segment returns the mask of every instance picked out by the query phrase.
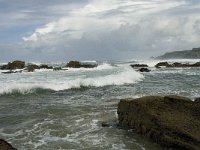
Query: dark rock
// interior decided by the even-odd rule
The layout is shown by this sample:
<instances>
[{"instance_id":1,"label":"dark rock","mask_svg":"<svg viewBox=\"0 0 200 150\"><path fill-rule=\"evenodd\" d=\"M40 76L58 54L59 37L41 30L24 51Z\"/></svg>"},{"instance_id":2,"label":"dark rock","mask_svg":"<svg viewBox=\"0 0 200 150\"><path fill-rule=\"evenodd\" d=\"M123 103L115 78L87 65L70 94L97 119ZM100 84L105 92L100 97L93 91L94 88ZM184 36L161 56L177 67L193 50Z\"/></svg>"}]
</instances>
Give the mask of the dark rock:
<instances>
[{"instance_id":1,"label":"dark rock","mask_svg":"<svg viewBox=\"0 0 200 150\"><path fill-rule=\"evenodd\" d=\"M194 67L200 67L200 62L198 62L192 65Z\"/></svg>"},{"instance_id":2,"label":"dark rock","mask_svg":"<svg viewBox=\"0 0 200 150\"><path fill-rule=\"evenodd\" d=\"M40 64L40 69L53 69L53 67L51 66L47 66L49 65L42 64L41 66Z\"/></svg>"},{"instance_id":3,"label":"dark rock","mask_svg":"<svg viewBox=\"0 0 200 150\"><path fill-rule=\"evenodd\" d=\"M199 98L195 98L194 102L199 103L200 103L200 96Z\"/></svg>"},{"instance_id":4,"label":"dark rock","mask_svg":"<svg viewBox=\"0 0 200 150\"><path fill-rule=\"evenodd\" d=\"M13 146L4 140L0 139L0 150L17 150L13 147L11 147Z\"/></svg>"},{"instance_id":5,"label":"dark rock","mask_svg":"<svg viewBox=\"0 0 200 150\"><path fill-rule=\"evenodd\" d=\"M165 67L175 67L179 68L180 67L184 68L189 67L200 67L200 62L198 62L194 64L190 64L186 63L187 64L183 63L184 64L177 62L170 64L167 62L160 62L156 65L155 66L156 68Z\"/></svg>"},{"instance_id":6,"label":"dark rock","mask_svg":"<svg viewBox=\"0 0 200 150\"><path fill-rule=\"evenodd\" d=\"M32 72L36 69L40 69L40 67L39 66L34 64L31 64L27 66L26 69L28 72Z\"/></svg>"},{"instance_id":7,"label":"dark rock","mask_svg":"<svg viewBox=\"0 0 200 150\"><path fill-rule=\"evenodd\" d=\"M135 129L135 131L148 137L165 147L178 150L200 150L200 103L196 103L187 98L176 96L163 96L165 97L157 96L147 96L142 98L134 99L122 99L118 105L118 119L121 126L130 128Z\"/></svg>"},{"instance_id":8,"label":"dark rock","mask_svg":"<svg viewBox=\"0 0 200 150\"><path fill-rule=\"evenodd\" d=\"M171 65L167 62L160 62L154 66L157 68L164 67L170 67Z\"/></svg>"},{"instance_id":9,"label":"dark rock","mask_svg":"<svg viewBox=\"0 0 200 150\"><path fill-rule=\"evenodd\" d=\"M3 70L10 70L19 69L23 69L25 66L25 62L24 61L16 60L12 62L10 62L6 65L4 65L0 68Z\"/></svg>"},{"instance_id":10,"label":"dark rock","mask_svg":"<svg viewBox=\"0 0 200 150\"><path fill-rule=\"evenodd\" d=\"M110 127L111 125L110 124L106 122L102 122L101 126L102 124L102 127Z\"/></svg>"},{"instance_id":11,"label":"dark rock","mask_svg":"<svg viewBox=\"0 0 200 150\"><path fill-rule=\"evenodd\" d=\"M67 63L66 67L73 68L93 68L98 66L96 64L92 64L82 63L78 61L69 61L71 62Z\"/></svg>"},{"instance_id":12,"label":"dark rock","mask_svg":"<svg viewBox=\"0 0 200 150\"><path fill-rule=\"evenodd\" d=\"M63 69L60 67L56 67L52 69L54 70L52 71L58 71Z\"/></svg>"},{"instance_id":13,"label":"dark rock","mask_svg":"<svg viewBox=\"0 0 200 150\"><path fill-rule=\"evenodd\" d=\"M130 65L132 68L136 68L140 67L145 68L143 67L148 67L148 65L144 64L134 64Z\"/></svg>"},{"instance_id":14,"label":"dark rock","mask_svg":"<svg viewBox=\"0 0 200 150\"><path fill-rule=\"evenodd\" d=\"M150 72L151 70L147 68L141 68L137 71L144 72Z\"/></svg>"}]
</instances>

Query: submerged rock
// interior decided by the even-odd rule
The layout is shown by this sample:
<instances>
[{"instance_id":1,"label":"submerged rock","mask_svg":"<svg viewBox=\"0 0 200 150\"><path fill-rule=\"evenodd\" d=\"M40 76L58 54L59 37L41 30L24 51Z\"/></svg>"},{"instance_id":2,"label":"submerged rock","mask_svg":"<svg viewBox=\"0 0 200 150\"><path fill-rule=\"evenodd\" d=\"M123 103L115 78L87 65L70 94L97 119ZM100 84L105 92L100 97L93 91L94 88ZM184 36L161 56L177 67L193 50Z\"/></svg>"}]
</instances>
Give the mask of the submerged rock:
<instances>
[{"instance_id":1,"label":"submerged rock","mask_svg":"<svg viewBox=\"0 0 200 150\"><path fill-rule=\"evenodd\" d=\"M92 64L82 63L78 61L69 61L71 62L67 63L66 67L73 68L93 68L98 66L96 64Z\"/></svg>"},{"instance_id":2,"label":"submerged rock","mask_svg":"<svg viewBox=\"0 0 200 150\"><path fill-rule=\"evenodd\" d=\"M189 99L184 97L174 96L163 96L165 97L157 96L147 96L142 98L134 99L122 99L118 105L118 119L121 126L130 128L134 129L139 133L144 135L152 139L156 142L160 144L164 147L173 149L190 150L200 150L200 103L193 102Z\"/></svg>"},{"instance_id":3,"label":"submerged rock","mask_svg":"<svg viewBox=\"0 0 200 150\"><path fill-rule=\"evenodd\" d=\"M4 140L0 139L0 150L17 150L13 147L11 147L13 146Z\"/></svg>"},{"instance_id":4,"label":"submerged rock","mask_svg":"<svg viewBox=\"0 0 200 150\"><path fill-rule=\"evenodd\" d=\"M19 69L23 69L25 66L25 62L20 60L16 60L12 62L10 62L6 65L4 65L0 68L3 70L10 70Z\"/></svg>"}]
</instances>

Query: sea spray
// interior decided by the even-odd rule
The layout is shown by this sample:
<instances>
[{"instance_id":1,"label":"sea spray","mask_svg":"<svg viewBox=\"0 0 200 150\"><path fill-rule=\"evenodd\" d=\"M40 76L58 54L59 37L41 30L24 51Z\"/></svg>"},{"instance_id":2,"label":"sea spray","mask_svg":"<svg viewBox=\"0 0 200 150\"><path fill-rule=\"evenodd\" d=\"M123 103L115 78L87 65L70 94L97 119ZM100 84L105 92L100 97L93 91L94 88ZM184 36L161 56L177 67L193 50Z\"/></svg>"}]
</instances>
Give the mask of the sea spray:
<instances>
[{"instance_id":1,"label":"sea spray","mask_svg":"<svg viewBox=\"0 0 200 150\"><path fill-rule=\"evenodd\" d=\"M70 76L72 77L64 77L68 75L66 72L61 72L58 74L51 74L47 72L38 72L40 75L33 73L32 73L29 77L27 72L26 76L27 74L26 79L24 79L2 83L1 86L0 90L0 94L10 94L13 92L15 92L23 94L32 93L39 90L36 89L47 89L55 91L61 91L70 89L74 88L89 87L100 87L112 85L116 85L133 84L137 82L137 81L141 81L144 77L143 75L137 72L131 68L129 67L121 68L111 67L113 66L106 64L104 64L98 68L93 70L94 71L98 71L98 73L102 73L102 75L98 76L94 75L90 76L86 76L85 73L79 75L79 72L72 70L68 72L76 75L76 77ZM102 72L100 71L107 69L112 73L108 74L107 71ZM83 71L89 74L87 69ZM18 78L21 78L19 77L22 74L18 74ZM41 79L40 77L42 73L44 81L41 76ZM49 76L45 79L44 76Z\"/></svg>"}]
</instances>

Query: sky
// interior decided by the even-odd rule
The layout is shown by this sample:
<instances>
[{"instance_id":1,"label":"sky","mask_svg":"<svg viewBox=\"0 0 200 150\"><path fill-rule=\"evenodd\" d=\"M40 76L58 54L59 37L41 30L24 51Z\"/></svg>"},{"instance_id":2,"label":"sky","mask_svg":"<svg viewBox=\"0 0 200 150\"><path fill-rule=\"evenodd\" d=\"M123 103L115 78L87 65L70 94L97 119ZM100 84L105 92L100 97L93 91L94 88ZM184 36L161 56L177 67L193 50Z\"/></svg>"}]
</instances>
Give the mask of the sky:
<instances>
[{"instance_id":1,"label":"sky","mask_svg":"<svg viewBox=\"0 0 200 150\"><path fill-rule=\"evenodd\" d=\"M0 0L0 62L10 61L17 59L21 59L29 61L58 61L81 60L119 60L142 59L146 59L152 56L157 56L169 51L182 50L188 50L196 47L200 47L200 0Z\"/></svg>"}]
</instances>

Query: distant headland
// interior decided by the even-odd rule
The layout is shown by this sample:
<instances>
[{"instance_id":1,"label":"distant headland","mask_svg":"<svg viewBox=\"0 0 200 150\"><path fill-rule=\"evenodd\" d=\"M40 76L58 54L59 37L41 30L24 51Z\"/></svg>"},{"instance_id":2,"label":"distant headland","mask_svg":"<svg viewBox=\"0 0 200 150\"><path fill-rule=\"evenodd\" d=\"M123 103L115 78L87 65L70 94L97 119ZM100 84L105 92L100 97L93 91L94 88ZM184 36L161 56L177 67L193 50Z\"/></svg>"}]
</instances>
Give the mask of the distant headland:
<instances>
[{"instance_id":1,"label":"distant headland","mask_svg":"<svg viewBox=\"0 0 200 150\"><path fill-rule=\"evenodd\" d=\"M200 59L200 48L193 48L192 50L188 50L178 51L170 52L166 53L163 55L156 57L156 59Z\"/></svg>"}]
</instances>

